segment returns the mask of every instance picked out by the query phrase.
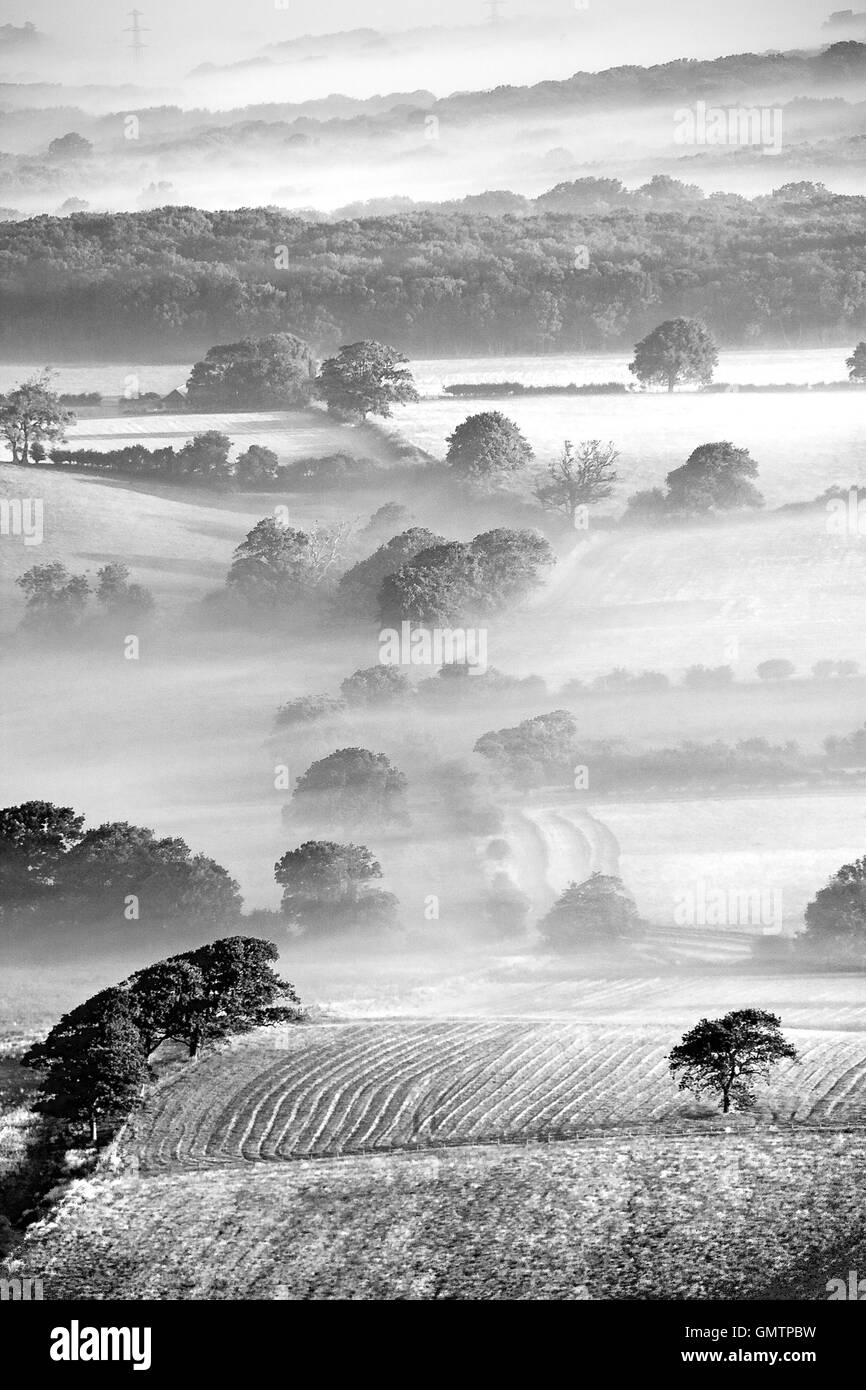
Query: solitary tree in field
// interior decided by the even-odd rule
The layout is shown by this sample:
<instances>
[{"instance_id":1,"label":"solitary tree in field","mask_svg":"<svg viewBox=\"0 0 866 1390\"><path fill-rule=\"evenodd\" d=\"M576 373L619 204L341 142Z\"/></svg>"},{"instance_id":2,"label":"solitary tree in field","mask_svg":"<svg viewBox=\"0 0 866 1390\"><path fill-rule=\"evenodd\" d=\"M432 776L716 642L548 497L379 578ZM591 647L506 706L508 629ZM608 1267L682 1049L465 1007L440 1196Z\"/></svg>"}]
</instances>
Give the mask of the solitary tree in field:
<instances>
[{"instance_id":1,"label":"solitary tree in field","mask_svg":"<svg viewBox=\"0 0 866 1390\"><path fill-rule=\"evenodd\" d=\"M516 424L498 410L471 415L459 425L448 439L447 462L459 476L476 480L488 479L516 471L530 464L534 456L531 447Z\"/></svg>"},{"instance_id":2,"label":"solitary tree in field","mask_svg":"<svg viewBox=\"0 0 866 1390\"><path fill-rule=\"evenodd\" d=\"M388 927L394 924L397 901L392 894L370 886L373 881L382 878L381 866L366 846L325 841L307 841L294 850L287 851L275 866L275 879L283 888L281 910L288 922L304 931L318 935L344 932L350 930Z\"/></svg>"},{"instance_id":3,"label":"solitary tree in field","mask_svg":"<svg viewBox=\"0 0 866 1390\"><path fill-rule=\"evenodd\" d=\"M866 341L860 341L853 350L852 356L845 360L849 371L849 378L853 381L866 381Z\"/></svg>"},{"instance_id":4,"label":"solitary tree in field","mask_svg":"<svg viewBox=\"0 0 866 1390\"><path fill-rule=\"evenodd\" d=\"M574 525L579 508L604 500L610 496L617 479L614 467L618 454L612 443L604 445L598 440L588 440L575 446L569 441L565 441L562 454L548 465L546 479L535 487L535 497L546 507L563 512Z\"/></svg>"},{"instance_id":5,"label":"solitary tree in field","mask_svg":"<svg viewBox=\"0 0 866 1390\"><path fill-rule=\"evenodd\" d=\"M668 490L666 504L671 510L699 513L763 506L763 499L751 480L758 476L758 465L747 450L725 440L698 446L691 454L684 465L670 472L666 478Z\"/></svg>"},{"instance_id":6,"label":"solitary tree in field","mask_svg":"<svg viewBox=\"0 0 866 1390\"><path fill-rule=\"evenodd\" d=\"M74 414L63 406L57 393L52 390L50 374L47 370L21 384L9 393L0 397L0 434L9 446L12 463L25 465L44 454L45 444L61 441L65 437L66 427L75 420Z\"/></svg>"},{"instance_id":7,"label":"solitary tree in field","mask_svg":"<svg viewBox=\"0 0 866 1390\"><path fill-rule=\"evenodd\" d=\"M329 410L343 419L364 421L369 413L389 419L392 405L416 402L419 398L405 355L394 348L371 340L365 340L341 347L337 356L326 360L322 365L316 384L317 393L326 403Z\"/></svg>"},{"instance_id":8,"label":"solitary tree in field","mask_svg":"<svg viewBox=\"0 0 866 1390\"><path fill-rule=\"evenodd\" d=\"M635 935L639 925L637 910L633 900L618 877L595 872L582 883L570 882L538 927L547 945L559 952L612 946Z\"/></svg>"},{"instance_id":9,"label":"solitary tree in field","mask_svg":"<svg viewBox=\"0 0 866 1390\"><path fill-rule=\"evenodd\" d=\"M315 761L298 780L292 796L292 809L300 816L316 820L323 819L342 824L384 823L405 820L405 793L407 784L405 776L393 766L386 755L357 747L337 749L322 759Z\"/></svg>"},{"instance_id":10,"label":"solitary tree in field","mask_svg":"<svg viewBox=\"0 0 866 1390\"><path fill-rule=\"evenodd\" d=\"M783 1060L798 1061L796 1049L781 1034L781 1019L772 1013L753 1009L731 1011L722 1018L711 1020L705 1018L683 1036L682 1042L672 1049L668 1059L672 1075L677 1078L680 1090L690 1090L697 1095L709 1093L720 1097L722 1112L727 1113L731 1108L748 1109L754 1102L754 1079L768 1080L772 1068Z\"/></svg>"},{"instance_id":11,"label":"solitary tree in field","mask_svg":"<svg viewBox=\"0 0 866 1390\"><path fill-rule=\"evenodd\" d=\"M628 368L643 385L663 384L670 393L680 383L695 382L703 385L711 382L718 355L712 338L704 324L696 320L685 318L676 318L665 322L655 328L635 346L635 358Z\"/></svg>"}]
</instances>

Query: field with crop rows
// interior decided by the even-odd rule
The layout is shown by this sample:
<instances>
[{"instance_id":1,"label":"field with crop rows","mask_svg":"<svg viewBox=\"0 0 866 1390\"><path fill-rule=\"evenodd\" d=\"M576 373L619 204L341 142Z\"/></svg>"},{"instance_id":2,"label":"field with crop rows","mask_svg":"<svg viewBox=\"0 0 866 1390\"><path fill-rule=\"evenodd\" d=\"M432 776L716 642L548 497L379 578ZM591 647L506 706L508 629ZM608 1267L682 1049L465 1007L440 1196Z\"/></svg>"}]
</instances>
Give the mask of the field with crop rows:
<instances>
[{"instance_id":1,"label":"field with crop rows","mask_svg":"<svg viewBox=\"0 0 866 1390\"><path fill-rule=\"evenodd\" d=\"M478 1147L278 1165L260 1162L235 1168L99 1178L78 1183L51 1219L30 1231L20 1268L43 1274L46 1298L195 1299L694 1299L802 1296L826 1299L826 1280L847 1272L850 1247L866 1235L866 1200L862 1188L865 1136L767 1132L597 1139L520 1147Z\"/></svg>"},{"instance_id":2,"label":"field with crop rows","mask_svg":"<svg viewBox=\"0 0 866 1390\"><path fill-rule=\"evenodd\" d=\"M665 1061L673 1039L665 1029L581 1026L571 1022L493 1019L313 1025L212 1055L177 1077L165 1080L132 1123L123 1147L145 1170L172 1164L211 1166L247 1160L324 1157L356 1152L543 1137L566 1138L589 1128L676 1120L694 1112L694 1100L676 1091ZM757 1115L770 1122L866 1122L866 1034L787 1030L802 1054L800 1063L779 1068L771 1086L761 1091Z\"/></svg>"}]
</instances>

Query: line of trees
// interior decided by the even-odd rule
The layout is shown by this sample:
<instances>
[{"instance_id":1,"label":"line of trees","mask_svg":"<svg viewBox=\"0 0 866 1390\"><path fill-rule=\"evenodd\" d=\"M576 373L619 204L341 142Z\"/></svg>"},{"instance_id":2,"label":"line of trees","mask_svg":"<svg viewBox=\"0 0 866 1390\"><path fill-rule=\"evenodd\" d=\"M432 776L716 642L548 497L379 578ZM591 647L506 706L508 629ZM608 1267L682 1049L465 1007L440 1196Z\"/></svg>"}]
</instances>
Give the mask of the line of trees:
<instances>
[{"instance_id":1,"label":"line of trees","mask_svg":"<svg viewBox=\"0 0 866 1390\"><path fill-rule=\"evenodd\" d=\"M620 740L593 740L582 733L576 717L569 711L560 709L525 719L516 725L486 732L475 743L474 750L507 786L523 789L547 786L574 786L579 790L591 790L601 793L696 787L769 786L784 783L818 782L826 778L832 768L866 768L866 725L845 738L834 736L825 740L824 755L805 754L793 740L775 745L766 739L753 737L728 744L721 740L702 743L689 740L677 746L630 752Z\"/></svg>"},{"instance_id":2,"label":"line of trees","mask_svg":"<svg viewBox=\"0 0 866 1390\"><path fill-rule=\"evenodd\" d=\"M835 195L811 184L752 200L737 197L612 199L578 183L560 188L542 210L524 218L434 210L316 225L272 208L212 212L172 206L134 214L50 218L0 224L0 343L9 354L101 353L120 357L198 353L208 344L290 332L328 351L340 344L375 339L419 355L619 349L643 339L660 319L696 318L725 346L837 342L863 335L866 322L859 252L866 223L866 198ZM574 245L587 246L588 265L575 267ZM277 246L283 247L289 272L274 267Z\"/></svg>"},{"instance_id":3,"label":"line of trees","mask_svg":"<svg viewBox=\"0 0 866 1390\"><path fill-rule=\"evenodd\" d=\"M254 937L231 936L163 960L137 971L120 984L103 990L63 1016L43 1041L35 1043L23 1056L22 1064L38 1071L41 1077L36 1110L74 1127L87 1123L92 1144L98 1142L100 1126L115 1127L142 1101L146 1083L155 1076L149 1061L163 1044L171 1041L186 1048L189 1059L195 1059L207 1045L263 1027L299 1022L303 1015L295 988L273 969L279 953L275 944Z\"/></svg>"},{"instance_id":4,"label":"line of trees","mask_svg":"<svg viewBox=\"0 0 866 1390\"><path fill-rule=\"evenodd\" d=\"M225 868L206 855L192 852L181 837L156 837L151 829L126 822L107 822L87 830L83 817L72 808L36 800L0 809L0 925L5 943L63 945L67 941L77 944L84 938L143 941L199 939L238 925L242 906L238 887Z\"/></svg>"},{"instance_id":5,"label":"line of trees","mask_svg":"<svg viewBox=\"0 0 866 1390\"><path fill-rule=\"evenodd\" d=\"M150 618L155 607L153 596L147 588L130 580L130 570L121 562L111 562L97 570L95 589L86 574L72 574L59 560L31 567L15 580L25 599L24 627L30 631L50 635L66 633L90 621L101 631L106 625L111 631L135 621L139 626ZM90 605L91 597L95 598L97 608L95 612Z\"/></svg>"}]
</instances>

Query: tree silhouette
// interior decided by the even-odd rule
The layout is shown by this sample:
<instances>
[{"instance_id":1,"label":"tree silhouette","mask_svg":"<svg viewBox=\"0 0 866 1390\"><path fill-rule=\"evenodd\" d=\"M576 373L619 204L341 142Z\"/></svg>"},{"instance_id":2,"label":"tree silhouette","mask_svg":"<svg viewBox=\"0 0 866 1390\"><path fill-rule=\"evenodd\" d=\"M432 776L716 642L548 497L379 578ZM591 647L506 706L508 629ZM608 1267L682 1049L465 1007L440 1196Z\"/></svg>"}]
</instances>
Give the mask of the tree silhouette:
<instances>
[{"instance_id":1,"label":"tree silhouette","mask_svg":"<svg viewBox=\"0 0 866 1390\"><path fill-rule=\"evenodd\" d=\"M682 1042L672 1049L668 1059L671 1073L678 1079L679 1090L687 1089L699 1095L709 1092L719 1096L723 1113L728 1113L732 1104L739 1109L749 1108L755 1100L752 1082L756 1079L767 1080L773 1067L783 1060L798 1061L796 1049L781 1035L781 1019L772 1013L753 1009L731 1011L720 1019L703 1019L683 1036Z\"/></svg>"}]
</instances>

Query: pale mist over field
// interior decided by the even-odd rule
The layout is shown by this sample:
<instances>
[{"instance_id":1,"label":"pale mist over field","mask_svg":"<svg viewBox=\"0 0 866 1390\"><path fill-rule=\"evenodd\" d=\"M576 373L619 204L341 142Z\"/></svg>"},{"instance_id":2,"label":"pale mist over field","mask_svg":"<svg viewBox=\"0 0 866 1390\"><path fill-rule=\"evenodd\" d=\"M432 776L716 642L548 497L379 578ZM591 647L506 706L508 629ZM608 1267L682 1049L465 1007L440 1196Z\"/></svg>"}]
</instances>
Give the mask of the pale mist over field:
<instances>
[{"instance_id":1,"label":"pale mist over field","mask_svg":"<svg viewBox=\"0 0 866 1390\"><path fill-rule=\"evenodd\" d=\"M689 92L663 82L641 92L620 78L572 93L549 84L517 102L503 88L567 82L574 75L687 59L712 60L743 53L815 52L827 38L820 2L789 7L676 3L656 11L649 30L643 5L553 2L526 8L504 2L496 8L384 4L359 12L356 6L153 4L134 21L114 6L97 4L74 23L65 7L43 3L27 12L41 35L37 42L8 44L0 55L7 115L3 148L25 161L8 182L11 205L31 213L54 211L71 197L100 210L133 210L170 202L213 208L265 204L328 211L373 198L444 200L503 188L534 198L565 178L593 172L606 160L632 188L655 172L680 172L710 191L769 192L781 171L787 178L808 177L812 162L802 143L830 134L822 107L791 107L783 116L790 150L783 161L759 148L744 159L716 151L697 159L677 141L676 116ZM697 84L694 95L742 105L767 105L806 95L800 86L732 70ZM34 176L32 162L71 128L95 147L88 162ZM863 101L864 83L850 76L830 83L809 79L817 95ZM837 128L859 133L859 111L835 112ZM855 192L856 176L847 156L837 175L840 188Z\"/></svg>"},{"instance_id":2,"label":"pale mist over field","mask_svg":"<svg viewBox=\"0 0 866 1390\"><path fill-rule=\"evenodd\" d=\"M468 7L456 0L431 5L425 0L386 0L361 6L342 0L321 4L308 0L262 0L252 7L225 0L151 1L141 15L146 54L137 65L127 52L129 16L114 0L92 0L83 16L54 0L16 1L7 7L6 23L33 22L62 48L48 58L67 85L148 80L178 84L199 64L241 65L266 52L278 62L276 45L309 36L376 30L360 48L326 62L311 56L281 89L263 89L261 72L230 80L232 101L303 100L339 92L366 97L377 91L428 88L437 95L507 82L527 83L615 65L713 57L725 53L806 47L817 43L827 10L820 0L751 4L743 0L721 6L707 0L656 7L649 24L647 7L633 0L590 0L586 5L568 0L502 0L494 36L490 8L479 1ZM31 81L48 76L38 63L18 53L6 66L7 74ZM478 58L483 51L486 65L479 71Z\"/></svg>"}]
</instances>

